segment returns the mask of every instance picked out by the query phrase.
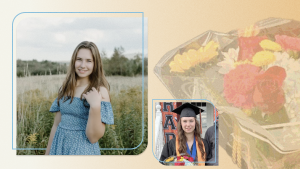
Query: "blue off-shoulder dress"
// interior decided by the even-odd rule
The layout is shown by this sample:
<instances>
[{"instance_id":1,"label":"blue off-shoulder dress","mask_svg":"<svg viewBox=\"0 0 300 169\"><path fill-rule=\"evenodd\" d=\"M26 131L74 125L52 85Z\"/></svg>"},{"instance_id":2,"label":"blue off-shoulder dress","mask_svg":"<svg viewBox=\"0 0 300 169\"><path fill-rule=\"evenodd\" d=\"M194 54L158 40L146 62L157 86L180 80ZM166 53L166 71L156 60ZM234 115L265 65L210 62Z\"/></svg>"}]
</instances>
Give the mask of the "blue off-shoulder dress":
<instances>
[{"instance_id":1,"label":"blue off-shoulder dress","mask_svg":"<svg viewBox=\"0 0 300 169\"><path fill-rule=\"evenodd\" d=\"M84 101L77 97L74 97L71 104L71 99L66 100L68 101L63 102L63 97L59 102L59 107L57 103L57 99L54 101L50 109L50 112L56 112L61 111L61 121L58 126L54 137L52 143L49 155L101 155L99 146L98 142L92 144L88 139L85 132L89 114L89 110L90 106L86 101ZM101 104L101 119L103 123L108 124L114 124L113 112L112 110L111 103L102 101Z\"/></svg>"}]
</instances>

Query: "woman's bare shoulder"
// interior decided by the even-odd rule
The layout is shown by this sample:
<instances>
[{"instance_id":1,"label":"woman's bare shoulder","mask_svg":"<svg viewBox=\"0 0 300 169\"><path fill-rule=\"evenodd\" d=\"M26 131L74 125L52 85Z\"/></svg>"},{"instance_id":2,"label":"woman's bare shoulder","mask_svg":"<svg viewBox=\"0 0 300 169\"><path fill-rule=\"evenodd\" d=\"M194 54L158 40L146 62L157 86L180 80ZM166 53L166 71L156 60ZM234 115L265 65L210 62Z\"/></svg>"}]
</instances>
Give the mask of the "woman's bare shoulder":
<instances>
[{"instance_id":1,"label":"woman's bare shoulder","mask_svg":"<svg viewBox=\"0 0 300 169\"><path fill-rule=\"evenodd\" d=\"M108 91L106 87L102 86L100 86L100 92L102 96L102 101L110 102L109 92Z\"/></svg>"}]
</instances>

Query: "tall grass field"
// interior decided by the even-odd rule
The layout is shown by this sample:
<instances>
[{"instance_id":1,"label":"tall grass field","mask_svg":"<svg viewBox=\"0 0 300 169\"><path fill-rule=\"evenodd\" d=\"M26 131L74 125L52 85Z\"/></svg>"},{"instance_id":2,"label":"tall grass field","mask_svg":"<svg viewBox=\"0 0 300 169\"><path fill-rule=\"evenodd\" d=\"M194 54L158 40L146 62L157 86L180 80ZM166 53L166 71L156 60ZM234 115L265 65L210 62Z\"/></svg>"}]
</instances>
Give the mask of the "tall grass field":
<instances>
[{"instance_id":1,"label":"tall grass field","mask_svg":"<svg viewBox=\"0 0 300 169\"><path fill-rule=\"evenodd\" d=\"M146 149L148 142L148 129L147 86L147 76L144 77L144 118L142 115L142 76L132 77L112 76L107 78L110 85L110 90L111 102L114 114L114 125L106 125L105 134L99 141L100 148L136 148L132 150L101 150L101 155L134 155L142 153ZM49 112L50 107L57 96L58 89L62 85L65 75L51 75L47 76L33 76L17 78L17 104L16 108L17 114L17 148L46 148L48 143L49 138L54 119L54 113ZM17 150L17 155L41 155L45 154L45 150ZM142 122L144 122L144 133L143 133Z\"/></svg>"}]
</instances>

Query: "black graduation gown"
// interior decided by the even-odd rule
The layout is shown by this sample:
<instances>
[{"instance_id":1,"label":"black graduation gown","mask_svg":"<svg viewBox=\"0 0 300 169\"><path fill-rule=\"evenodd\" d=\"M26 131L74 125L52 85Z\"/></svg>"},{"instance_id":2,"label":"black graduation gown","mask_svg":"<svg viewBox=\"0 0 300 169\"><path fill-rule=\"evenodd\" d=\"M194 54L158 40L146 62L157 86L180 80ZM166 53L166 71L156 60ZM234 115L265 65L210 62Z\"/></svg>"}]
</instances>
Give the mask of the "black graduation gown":
<instances>
[{"instance_id":1,"label":"black graduation gown","mask_svg":"<svg viewBox=\"0 0 300 169\"><path fill-rule=\"evenodd\" d=\"M167 158L171 156L175 156L177 155L176 152L176 139L174 138L172 139L164 145L163 149L161 154L160 161L164 161ZM206 140L202 139L204 144L206 155L206 159L207 157L207 155L210 154L208 144ZM195 145L192 145L192 149L193 147ZM197 158L197 155L196 156Z\"/></svg>"}]
</instances>

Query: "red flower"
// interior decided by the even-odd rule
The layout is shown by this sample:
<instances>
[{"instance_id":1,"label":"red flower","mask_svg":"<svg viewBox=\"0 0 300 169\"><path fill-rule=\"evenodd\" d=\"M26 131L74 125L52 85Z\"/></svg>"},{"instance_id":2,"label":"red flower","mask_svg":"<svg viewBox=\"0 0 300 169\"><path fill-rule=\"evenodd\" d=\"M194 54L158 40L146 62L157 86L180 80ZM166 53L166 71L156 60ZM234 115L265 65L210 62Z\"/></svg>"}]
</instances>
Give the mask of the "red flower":
<instances>
[{"instance_id":1,"label":"red flower","mask_svg":"<svg viewBox=\"0 0 300 169\"><path fill-rule=\"evenodd\" d=\"M236 69L232 70L224 76L224 94L226 99L228 103L232 103L234 106L239 107L246 109L250 109L253 107L258 107L264 112L268 114L273 114L277 112L282 108L285 103L285 99L284 92L282 88L282 85L286 75L285 69L277 66L273 66L263 73L259 73L260 68L248 64L236 66Z\"/></svg>"},{"instance_id":2,"label":"red flower","mask_svg":"<svg viewBox=\"0 0 300 169\"><path fill-rule=\"evenodd\" d=\"M177 156L177 160L180 160L181 158L181 156Z\"/></svg>"},{"instance_id":3,"label":"red flower","mask_svg":"<svg viewBox=\"0 0 300 169\"><path fill-rule=\"evenodd\" d=\"M181 162L175 162L175 166L184 166L185 164L185 162L183 161Z\"/></svg>"},{"instance_id":4,"label":"red flower","mask_svg":"<svg viewBox=\"0 0 300 169\"><path fill-rule=\"evenodd\" d=\"M238 38L239 46L240 47L239 52L238 61L242 61L248 59L250 61L252 61L252 58L254 55L256 53L263 50L259 44L262 40L267 39L267 37L265 36L260 37L254 36L252 37L240 37Z\"/></svg>"},{"instance_id":5,"label":"red flower","mask_svg":"<svg viewBox=\"0 0 300 169\"><path fill-rule=\"evenodd\" d=\"M224 77L224 91L225 99L226 99L228 103L233 103L234 106L239 107L246 109L252 108L254 106L253 104L253 100L252 96L256 82L255 78L259 73L260 68L253 65L247 64L243 64L245 65L240 65L235 68L237 69L232 70L227 74Z\"/></svg>"},{"instance_id":6,"label":"red flower","mask_svg":"<svg viewBox=\"0 0 300 169\"><path fill-rule=\"evenodd\" d=\"M187 156L183 156L184 159L188 159L190 157Z\"/></svg>"},{"instance_id":7,"label":"red flower","mask_svg":"<svg viewBox=\"0 0 300 169\"><path fill-rule=\"evenodd\" d=\"M194 162L194 160L191 156L190 158L189 156L188 161L193 162Z\"/></svg>"},{"instance_id":8,"label":"red flower","mask_svg":"<svg viewBox=\"0 0 300 169\"><path fill-rule=\"evenodd\" d=\"M276 42L277 43L281 45L283 49L288 49L300 51L300 38L292 37L285 35L277 35L275 36Z\"/></svg>"},{"instance_id":9,"label":"red flower","mask_svg":"<svg viewBox=\"0 0 300 169\"><path fill-rule=\"evenodd\" d=\"M273 114L279 111L283 106L285 102L285 98L283 89L281 88L286 75L285 69L277 66L274 66L270 68L265 72L257 76L256 79L257 82L254 90L253 97L254 104L266 113L269 114Z\"/></svg>"},{"instance_id":10,"label":"red flower","mask_svg":"<svg viewBox=\"0 0 300 169\"><path fill-rule=\"evenodd\" d=\"M180 163L179 162L175 162L175 166L180 166Z\"/></svg>"}]
</instances>

